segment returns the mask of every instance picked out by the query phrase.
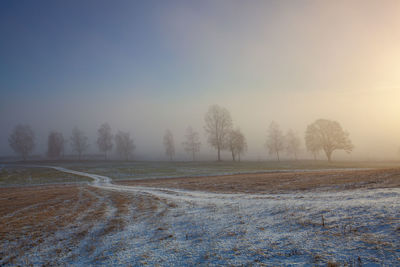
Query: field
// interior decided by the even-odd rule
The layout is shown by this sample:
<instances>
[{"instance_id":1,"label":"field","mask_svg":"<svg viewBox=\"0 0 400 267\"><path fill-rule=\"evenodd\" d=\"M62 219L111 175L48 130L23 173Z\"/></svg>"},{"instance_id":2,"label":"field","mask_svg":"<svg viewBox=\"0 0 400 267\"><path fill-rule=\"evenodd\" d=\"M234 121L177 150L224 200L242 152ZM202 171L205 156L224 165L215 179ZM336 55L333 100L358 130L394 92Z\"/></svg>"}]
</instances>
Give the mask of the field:
<instances>
[{"instance_id":1,"label":"field","mask_svg":"<svg viewBox=\"0 0 400 267\"><path fill-rule=\"evenodd\" d=\"M364 265L382 265L391 266L400 265L400 171L394 163L337 163L333 164L304 162L262 163L257 162L231 163L163 163L73 162L51 163L47 162L48 168L38 168L3 165L1 170L0 207L0 265L65 265L86 266L90 265L175 266L201 265L208 266L233 265L309 265L324 266L328 264L353 266Z\"/></svg>"},{"instance_id":2,"label":"field","mask_svg":"<svg viewBox=\"0 0 400 267\"><path fill-rule=\"evenodd\" d=\"M337 162L329 163L325 161L286 161L278 162L274 161L268 162L251 162L253 161L237 162L226 161L220 162L122 162L104 161L100 162L90 161L84 162L36 162L37 165L48 165L61 166L80 171L94 173L107 176L115 180L134 180L160 178L185 177L200 177L216 175L223 175L243 173L258 173L273 172L296 171L302 172L309 170L319 171L317 170L363 169L376 168L376 169L397 167L400 166L399 162Z\"/></svg>"},{"instance_id":3,"label":"field","mask_svg":"<svg viewBox=\"0 0 400 267\"><path fill-rule=\"evenodd\" d=\"M18 186L41 185L45 184L70 183L77 183L88 182L92 180L87 177L73 175L57 171L52 169L41 167L26 167L22 166L8 165L8 166L0 168L0 187Z\"/></svg>"}]
</instances>

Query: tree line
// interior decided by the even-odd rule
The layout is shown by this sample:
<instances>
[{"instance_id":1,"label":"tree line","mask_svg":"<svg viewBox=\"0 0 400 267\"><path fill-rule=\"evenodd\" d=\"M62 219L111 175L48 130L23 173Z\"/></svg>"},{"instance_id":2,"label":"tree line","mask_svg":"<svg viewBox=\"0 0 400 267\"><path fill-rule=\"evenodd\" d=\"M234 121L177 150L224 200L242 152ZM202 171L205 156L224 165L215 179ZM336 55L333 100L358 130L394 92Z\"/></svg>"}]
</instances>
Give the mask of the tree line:
<instances>
[{"instance_id":1,"label":"tree line","mask_svg":"<svg viewBox=\"0 0 400 267\"><path fill-rule=\"evenodd\" d=\"M221 161L221 151L229 151L233 161L240 161L247 150L247 144L246 139L239 127L234 127L230 113L227 109L218 105L211 105L205 115L204 120L204 129L207 136L207 143L216 150L217 161ZM305 134L305 147L315 158L322 150L330 162L332 159L332 155L335 150L343 150L350 154L354 147L347 132L343 130L338 122L325 119L319 119L307 126ZM109 123L102 123L97 132L98 136L96 143L99 150L103 154L105 159L114 146L119 157L125 160L131 160L136 147L134 141L129 132L118 131L114 136ZM268 126L265 147L270 155L274 155L279 162L281 158L281 153L285 152L296 160L301 149L301 141L298 135L290 129L284 134L277 122L273 122ZM35 146L35 135L30 125L17 125L9 137L9 146L25 160L32 152ZM48 136L47 149L47 157L52 158L60 158L64 155L66 140L61 132L51 131ZM182 144L185 152L189 154L194 162L200 150L201 145L199 133L189 126L185 134L185 140ZM79 128L75 127L69 139L70 146L80 159L89 146L88 137ZM175 145L172 132L168 129L163 136L163 143L167 157L172 161L175 155Z\"/></svg>"},{"instance_id":2,"label":"tree line","mask_svg":"<svg viewBox=\"0 0 400 267\"><path fill-rule=\"evenodd\" d=\"M135 145L133 140L131 137L129 132L119 131L113 136L110 125L107 123L103 123L98 130L98 137L96 143L98 147L99 151L103 153L105 159L107 159L107 155L112 149L115 141L116 152L121 158L128 160L132 158ZM28 156L33 150L35 146L35 136L33 131L29 125L17 125L13 131L9 138L9 144L14 151L21 156L23 160L26 160ZM57 131L51 131L48 136L47 145L47 157L55 159L64 157L65 146L68 141L64 137L62 133ZM89 140L85 133L77 127L74 127L71 135L69 139L69 144L80 160L89 147Z\"/></svg>"}]
</instances>

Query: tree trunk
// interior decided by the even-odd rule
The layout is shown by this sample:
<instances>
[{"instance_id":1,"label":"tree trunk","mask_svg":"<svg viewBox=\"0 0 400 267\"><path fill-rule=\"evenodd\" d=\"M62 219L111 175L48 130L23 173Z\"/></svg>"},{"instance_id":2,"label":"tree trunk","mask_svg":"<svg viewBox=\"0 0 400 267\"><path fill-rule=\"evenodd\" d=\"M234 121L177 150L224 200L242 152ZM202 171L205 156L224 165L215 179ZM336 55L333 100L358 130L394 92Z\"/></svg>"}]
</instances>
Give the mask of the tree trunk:
<instances>
[{"instance_id":1,"label":"tree trunk","mask_svg":"<svg viewBox=\"0 0 400 267\"><path fill-rule=\"evenodd\" d=\"M238 153L238 160L240 163L241 160L240 153Z\"/></svg>"},{"instance_id":2,"label":"tree trunk","mask_svg":"<svg viewBox=\"0 0 400 267\"><path fill-rule=\"evenodd\" d=\"M279 152L280 151L276 151L276 153L278 161L280 161Z\"/></svg>"},{"instance_id":3,"label":"tree trunk","mask_svg":"<svg viewBox=\"0 0 400 267\"><path fill-rule=\"evenodd\" d=\"M218 161L221 161L220 156L220 148L219 147L217 148L218 152Z\"/></svg>"},{"instance_id":4,"label":"tree trunk","mask_svg":"<svg viewBox=\"0 0 400 267\"><path fill-rule=\"evenodd\" d=\"M328 161L329 162L331 162L331 158L332 154L333 151L325 151Z\"/></svg>"},{"instance_id":5,"label":"tree trunk","mask_svg":"<svg viewBox=\"0 0 400 267\"><path fill-rule=\"evenodd\" d=\"M231 154L232 152L232 158L234 162L235 160L235 154L232 150Z\"/></svg>"}]
</instances>

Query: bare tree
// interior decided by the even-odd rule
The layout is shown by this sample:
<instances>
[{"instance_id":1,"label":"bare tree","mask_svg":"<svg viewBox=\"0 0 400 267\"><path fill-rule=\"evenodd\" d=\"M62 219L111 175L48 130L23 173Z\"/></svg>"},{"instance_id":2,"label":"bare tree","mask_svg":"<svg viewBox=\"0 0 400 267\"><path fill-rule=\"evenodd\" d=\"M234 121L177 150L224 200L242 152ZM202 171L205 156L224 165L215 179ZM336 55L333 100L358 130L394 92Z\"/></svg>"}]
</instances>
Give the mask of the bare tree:
<instances>
[{"instance_id":1,"label":"bare tree","mask_svg":"<svg viewBox=\"0 0 400 267\"><path fill-rule=\"evenodd\" d=\"M184 148L187 153L191 154L193 162L194 160L195 162L195 155L200 151L200 147L201 143L199 139L199 135L198 132L194 131L191 126L189 126L186 131L186 136L185 134L186 140L183 144Z\"/></svg>"},{"instance_id":2,"label":"bare tree","mask_svg":"<svg viewBox=\"0 0 400 267\"><path fill-rule=\"evenodd\" d=\"M53 158L58 158L63 154L64 150L64 145L65 141L63 136L62 133L54 131L51 131L48 137L48 149L47 153L48 157Z\"/></svg>"},{"instance_id":3,"label":"bare tree","mask_svg":"<svg viewBox=\"0 0 400 267\"><path fill-rule=\"evenodd\" d=\"M120 157L125 158L123 159L128 160L132 158L133 154L133 152L136 147L133 140L130 136L129 132L118 131L118 132L115 136L116 150Z\"/></svg>"},{"instance_id":4,"label":"bare tree","mask_svg":"<svg viewBox=\"0 0 400 267\"><path fill-rule=\"evenodd\" d=\"M232 128L232 120L229 111L226 109L217 105L213 105L209 107L208 111L205 116L205 130L208 135L208 143L217 150L218 161L221 161L220 151L227 147L228 135Z\"/></svg>"},{"instance_id":5,"label":"bare tree","mask_svg":"<svg viewBox=\"0 0 400 267\"><path fill-rule=\"evenodd\" d=\"M83 152L86 151L89 145L87 136L78 128L76 127L75 126L72 132L71 141L71 143L72 149L78 153L78 157L80 161Z\"/></svg>"},{"instance_id":6,"label":"bare tree","mask_svg":"<svg viewBox=\"0 0 400 267\"><path fill-rule=\"evenodd\" d=\"M113 136L112 134L110 125L107 123L103 123L98 130L98 136L97 143L98 147L101 152L104 152L105 159L107 159L107 151L111 151L113 146L112 140Z\"/></svg>"},{"instance_id":7,"label":"bare tree","mask_svg":"<svg viewBox=\"0 0 400 267\"><path fill-rule=\"evenodd\" d=\"M172 162L174 155L175 157L175 148L173 136L170 130L166 130L163 140L163 143L165 147L165 150L166 154Z\"/></svg>"},{"instance_id":8,"label":"bare tree","mask_svg":"<svg viewBox=\"0 0 400 267\"><path fill-rule=\"evenodd\" d=\"M316 151L323 150L325 153L329 162L331 161L332 153L336 150L343 150L349 153L353 150L354 146L349 138L349 134L343 130L341 126L338 122L324 119L319 119L307 127L305 139L306 141L307 149Z\"/></svg>"},{"instance_id":9,"label":"bare tree","mask_svg":"<svg viewBox=\"0 0 400 267\"><path fill-rule=\"evenodd\" d=\"M22 157L24 161L26 160L29 154L33 151L35 144L35 138L34 133L30 126L28 125L17 125L14 129L8 140L9 142L10 147L18 154Z\"/></svg>"},{"instance_id":10,"label":"bare tree","mask_svg":"<svg viewBox=\"0 0 400 267\"><path fill-rule=\"evenodd\" d=\"M238 142L237 149L236 153L237 153L239 163L241 161L241 157L247 150L247 142L245 137L239 129L238 136Z\"/></svg>"},{"instance_id":11,"label":"bare tree","mask_svg":"<svg viewBox=\"0 0 400 267\"><path fill-rule=\"evenodd\" d=\"M306 131L305 138L305 142L306 148L313 156L314 160L316 160L320 150L321 150L320 144L318 138L314 138L315 135L317 134L315 130L315 127L308 127Z\"/></svg>"},{"instance_id":12,"label":"bare tree","mask_svg":"<svg viewBox=\"0 0 400 267\"><path fill-rule=\"evenodd\" d=\"M232 160L235 161L237 156L239 162L241 156L247 149L247 144L244 136L239 128L236 129L229 132L228 146L232 156Z\"/></svg>"},{"instance_id":13,"label":"bare tree","mask_svg":"<svg viewBox=\"0 0 400 267\"><path fill-rule=\"evenodd\" d=\"M280 154L279 154L284 148L284 137L282 132L279 126L276 122L272 121L268 129L267 140L265 145L270 155L271 155L275 154L277 158L278 161L280 161Z\"/></svg>"},{"instance_id":14,"label":"bare tree","mask_svg":"<svg viewBox=\"0 0 400 267\"><path fill-rule=\"evenodd\" d=\"M297 156L300 151L301 142L299 137L298 136L294 131L290 129L286 134L285 137L285 141L286 147L285 147L287 154L292 155L293 155L296 160L297 160Z\"/></svg>"}]
</instances>

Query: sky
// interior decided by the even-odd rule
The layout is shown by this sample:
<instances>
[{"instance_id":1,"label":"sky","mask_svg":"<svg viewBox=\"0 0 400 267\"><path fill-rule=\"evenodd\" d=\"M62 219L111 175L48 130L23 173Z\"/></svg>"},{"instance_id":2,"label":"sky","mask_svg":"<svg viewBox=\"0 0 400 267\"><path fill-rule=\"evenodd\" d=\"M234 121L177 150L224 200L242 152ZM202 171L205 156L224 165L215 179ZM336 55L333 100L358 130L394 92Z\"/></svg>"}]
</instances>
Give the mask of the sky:
<instances>
[{"instance_id":1,"label":"sky","mask_svg":"<svg viewBox=\"0 0 400 267\"><path fill-rule=\"evenodd\" d=\"M174 134L178 159L186 159L181 145L187 126L192 125L200 134L202 140L201 159L212 159L216 153L207 145L204 127L204 116L209 106L216 103L230 110L235 126L239 126L247 138L248 148L247 159L254 160L270 159L264 147L268 125L273 121L278 122L284 132L291 128L303 139L306 127L318 118L337 120L349 132L356 149L349 155L338 151L333 157L356 160L399 159L400 132L400 1L394 1L183 1L11 1L0 1L0 156L13 155L8 143L8 137L17 123L30 124L35 132L37 145L34 154L45 154L47 134L52 130L61 131L68 139L74 126L81 128L90 138L90 153L98 153L95 143L97 128L104 122L108 122L115 132L119 130L129 131L135 140L137 157L143 159L165 159L162 137L167 128ZM311 157L305 150L303 141L303 157Z\"/></svg>"}]
</instances>

